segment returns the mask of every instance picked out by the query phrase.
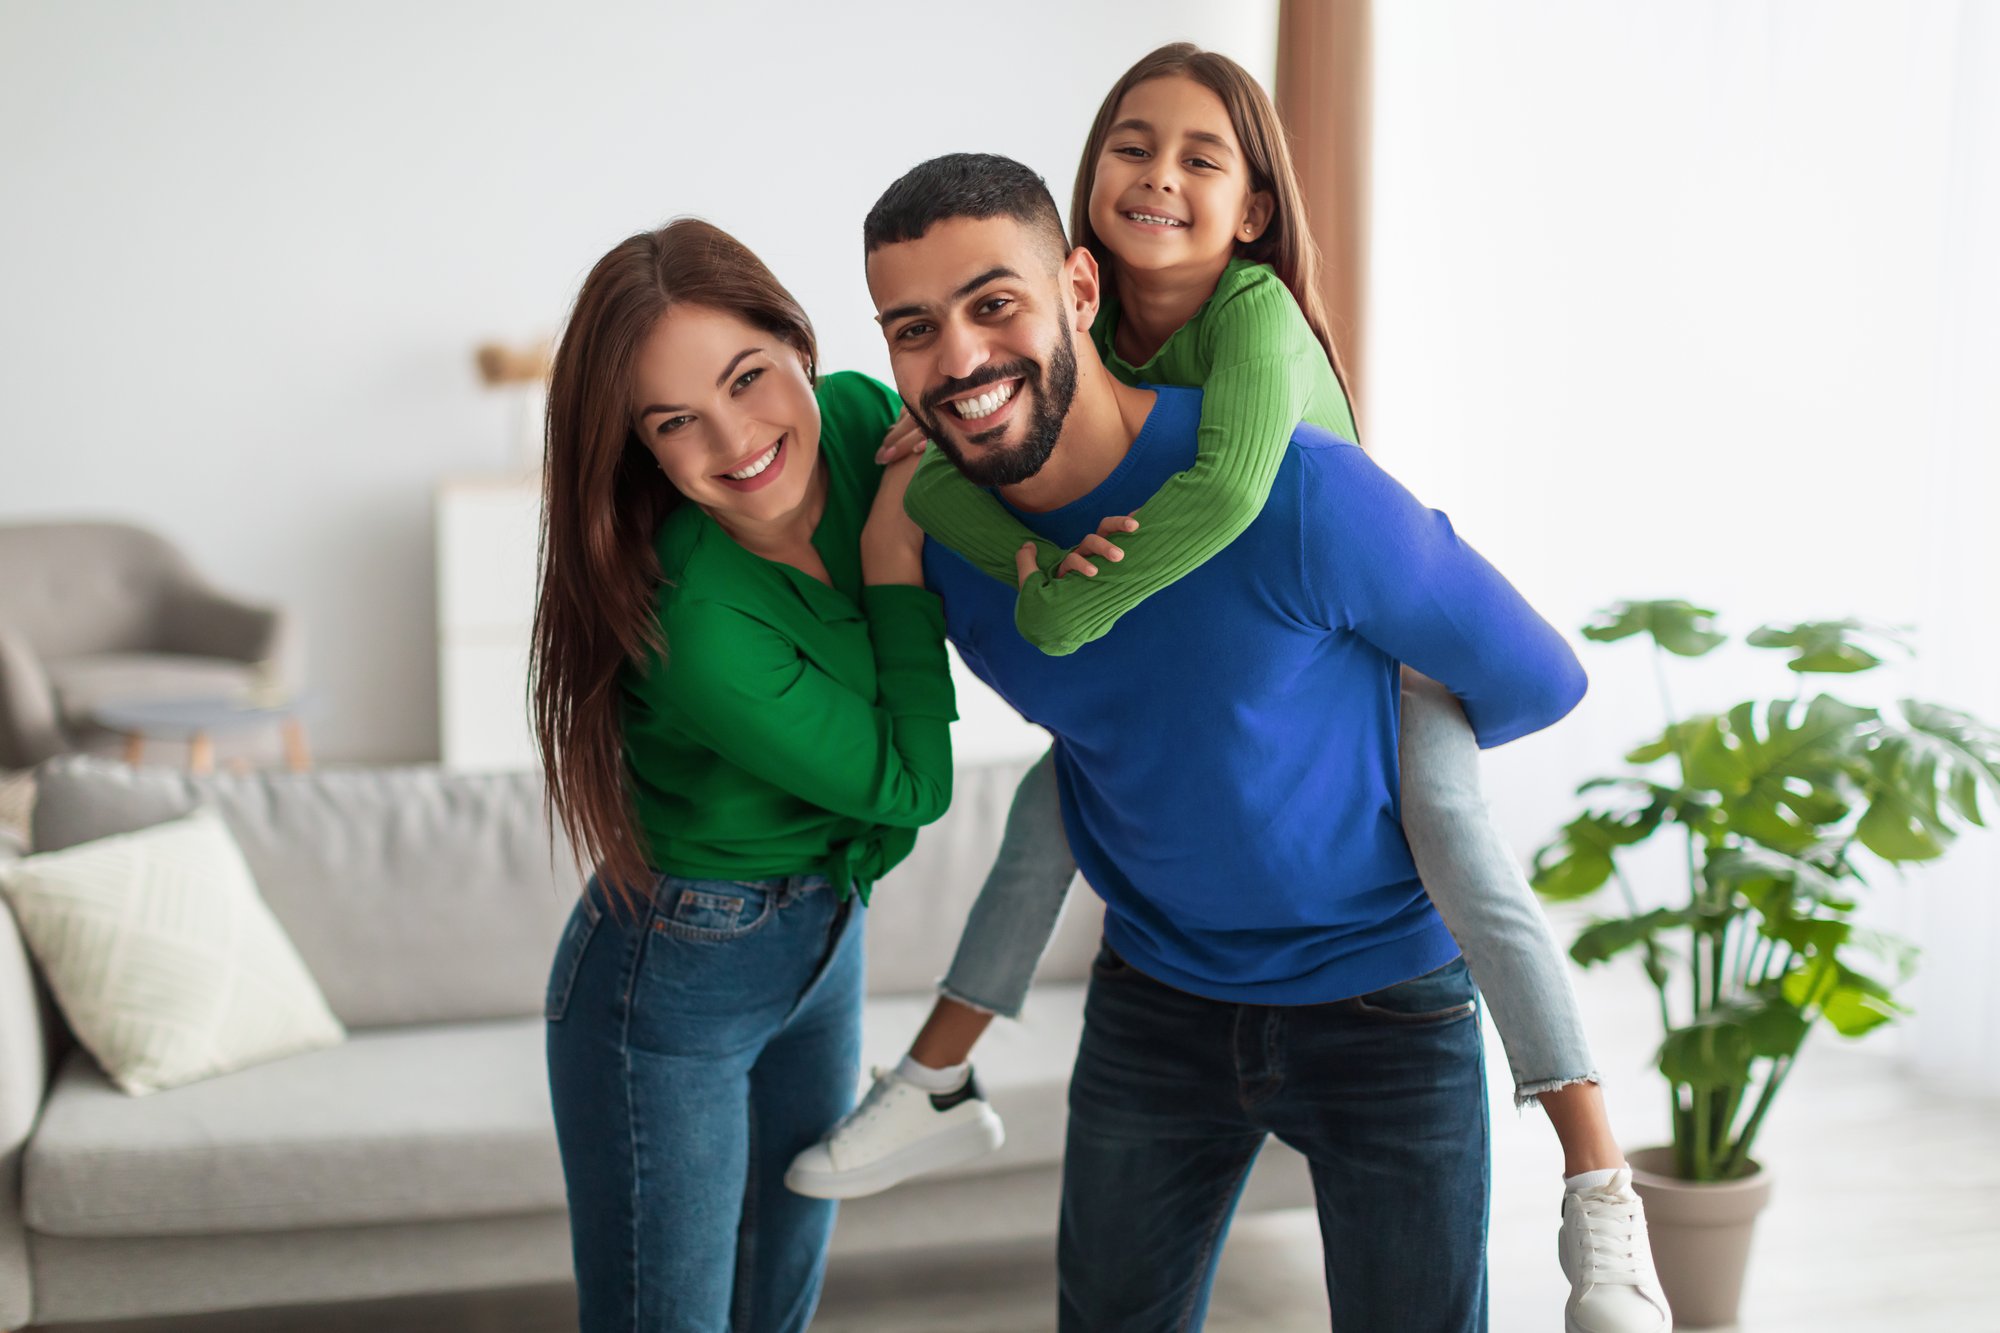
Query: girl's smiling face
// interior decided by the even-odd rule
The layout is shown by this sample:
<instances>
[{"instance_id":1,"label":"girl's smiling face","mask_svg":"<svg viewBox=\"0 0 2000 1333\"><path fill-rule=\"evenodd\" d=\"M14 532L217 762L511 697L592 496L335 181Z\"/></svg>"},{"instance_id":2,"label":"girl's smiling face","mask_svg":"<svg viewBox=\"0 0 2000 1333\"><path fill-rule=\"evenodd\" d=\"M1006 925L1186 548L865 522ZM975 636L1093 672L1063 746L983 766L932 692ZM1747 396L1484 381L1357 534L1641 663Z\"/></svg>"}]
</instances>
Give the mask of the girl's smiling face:
<instances>
[{"instance_id":1,"label":"girl's smiling face","mask_svg":"<svg viewBox=\"0 0 2000 1333\"><path fill-rule=\"evenodd\" d=\"M1168 76L1138 84L1121 99L1096 164L1089 206L1090 227L1122 264L1140 272L1161 272L1188 268L1222 270L1239 244L1256 240L1271 220L1271 194L1255 190L1227 108L1214 92L1188 77Z\"/></svg>"}]
</instances>

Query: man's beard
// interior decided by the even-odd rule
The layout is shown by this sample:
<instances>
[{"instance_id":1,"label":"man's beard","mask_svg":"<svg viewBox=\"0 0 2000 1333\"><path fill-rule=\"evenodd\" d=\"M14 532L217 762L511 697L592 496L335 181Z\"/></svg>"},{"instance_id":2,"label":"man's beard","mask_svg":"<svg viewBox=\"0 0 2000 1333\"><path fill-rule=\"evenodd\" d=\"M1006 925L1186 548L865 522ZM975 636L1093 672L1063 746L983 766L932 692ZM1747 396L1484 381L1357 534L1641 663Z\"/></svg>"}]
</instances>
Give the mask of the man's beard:
<instances>
[{"instance_id":1,"label":"man's beard","mask_svg":"<svg viewBox=\"0 0 2000 1333\"><path fill-rule=\"evenodd\" d=\"M1015 485L1036 475L1050 458L1075 394L1078 373L1071 330L1065 322L1060 339L1049 356L1045 373L1026 358L1001 367L992 367L971 378L953 381L926 395L923 411L905 402L929 438L968 479L984 488ZM1009 448L983 451L971 458L949 434L939 428L938 416L955 412L943 401L987 385L1017 378L1023 381L1016 394L1033 389L1033 405L1021 442ZM1000 434L1011 426L1011 420L990 432L968 437L970 444L980 445L984 434Z\"/></svg>"}]
</instances>

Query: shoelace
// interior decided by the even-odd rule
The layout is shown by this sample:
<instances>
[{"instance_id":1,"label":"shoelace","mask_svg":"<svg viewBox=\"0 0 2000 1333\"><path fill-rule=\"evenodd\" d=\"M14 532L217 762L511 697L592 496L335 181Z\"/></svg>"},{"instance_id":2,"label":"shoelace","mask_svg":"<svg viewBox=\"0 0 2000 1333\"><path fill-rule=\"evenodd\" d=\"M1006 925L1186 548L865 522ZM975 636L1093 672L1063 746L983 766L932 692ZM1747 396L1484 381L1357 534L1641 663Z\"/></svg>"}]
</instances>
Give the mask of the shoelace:
<instances>
[{"instance_id":1,"label":"shoelace","mask_svg":"<svg viewBox=\"0 0 2000 1333\"><path fill-rule=\"evenodd\" d=\"M1638 1285L1644 1281L1645 1273L1640 1254L1647 1249L1649 1242L1639 1202L1629 1196L1592 1192L1574 1195L1584 1216L1587 1257L1593 1279L1599 1282Z\"/></svg>"},{"instance_id":2,"label":"shoelace","mask_svg":"<svg viewBox=\"0 0 2000 1333\"><path fill-rule=\"evenodd\" d=\"M871 1118L885 1097L890 1085L885 1076L886 1071L879 1067L870 1067L871 1086L861 1103L838 1124L833 1132L838 1135L864 1123Z\"/></svg>"}]
</instances>

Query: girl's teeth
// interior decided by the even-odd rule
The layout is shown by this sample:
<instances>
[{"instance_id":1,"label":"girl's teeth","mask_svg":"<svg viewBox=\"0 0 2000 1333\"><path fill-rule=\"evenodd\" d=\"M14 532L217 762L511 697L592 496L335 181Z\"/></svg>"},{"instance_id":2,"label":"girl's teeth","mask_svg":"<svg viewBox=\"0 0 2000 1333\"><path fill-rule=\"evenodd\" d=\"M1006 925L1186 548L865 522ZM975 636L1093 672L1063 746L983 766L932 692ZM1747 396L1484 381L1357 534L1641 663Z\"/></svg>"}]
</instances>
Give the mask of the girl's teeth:
<instances>
[{"instance_id":1,"label":"girl's teeth","mask_svg":"<svg viewBox=\"0 0 2000 1333\"><path fill-rule=\"evenodd\" d=\"M977 419L991 414L1012 398L1015 385L1009 382L975 398L955 401L952 406L963 419Z\"/></svg>"},{"instance_id":2,"label":"girl's teeth","mask_svg":"<svg viewBox=\"0 0 2000 1333\"><path fill-rule=\"evenodd\" d=\"M760 474L773 462L780 447L775 443L767 452L749 466L741 470L724 474L730 478L741 481L750 479Z\"/></svg>"},{"instance_id":3,"label":"girl's teeth","mask_svg":"<svg viewBox=\"0 0 2000 1333\"><path fill-rule=\"evenodd\" d=\"M1173 227L1182 227L1187 225L1175 219L1145 213L1133 212L1127 214L1128 218L1140 222Z\"/></svg>"}]
</instances>

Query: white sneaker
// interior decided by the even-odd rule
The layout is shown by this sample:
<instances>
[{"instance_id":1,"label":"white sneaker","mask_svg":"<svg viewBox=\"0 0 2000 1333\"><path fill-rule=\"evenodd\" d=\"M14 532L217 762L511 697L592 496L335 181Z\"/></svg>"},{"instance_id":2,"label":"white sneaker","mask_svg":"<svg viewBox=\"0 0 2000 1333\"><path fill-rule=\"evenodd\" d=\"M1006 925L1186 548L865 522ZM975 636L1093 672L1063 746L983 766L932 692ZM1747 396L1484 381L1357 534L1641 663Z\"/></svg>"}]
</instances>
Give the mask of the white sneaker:
<instances>
[{"instance_id":1,"label":"white sneaker","mask_svg":"<svg viewBox=\"0 0 2000 1333\"><path fill-rule=\"evenodd\" d=\"M822 1199L856 1198L877 1193L913 1177L966 1162L998 1149L1005 1140L1001 1120L984 1099L971 1072L958 1091L932 1094L889 1071L873 1069L874 1083L859 1105L818 1143L798 1153L787 1172L784 1184L795 1193Z\"/></svg>"},{"instance_id":2,"label":"white sneaker","mask_svg":"<svg viewBox=\"0 0 2000 1333\"><path fill-rule=\"evenodd\" d=\"M1606 1186L1564 1193L1558 1257L1572 1288L1566 1308L1566 1333L1671 1333L1672 1317L1654 1266L1642 1202L1631 1186L1631 1170L1626 1166Z\"/></svg>"}]
</instances>

